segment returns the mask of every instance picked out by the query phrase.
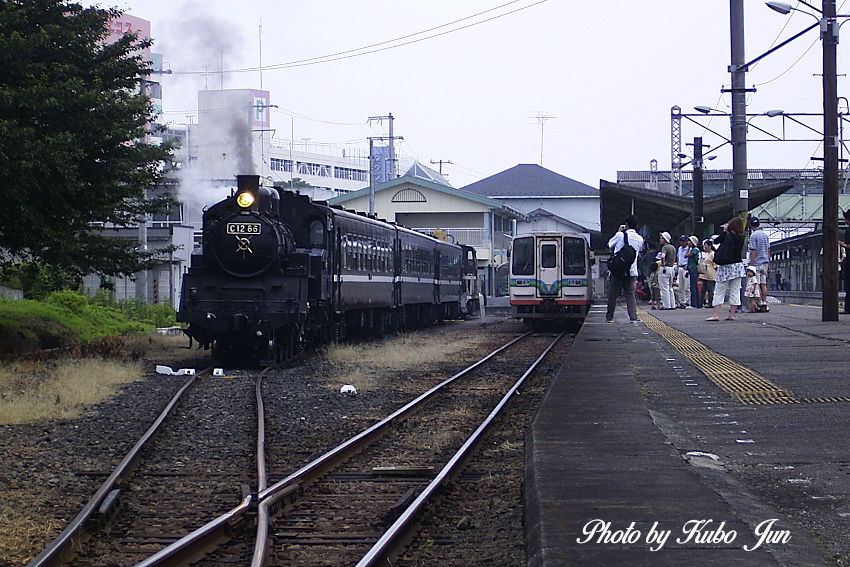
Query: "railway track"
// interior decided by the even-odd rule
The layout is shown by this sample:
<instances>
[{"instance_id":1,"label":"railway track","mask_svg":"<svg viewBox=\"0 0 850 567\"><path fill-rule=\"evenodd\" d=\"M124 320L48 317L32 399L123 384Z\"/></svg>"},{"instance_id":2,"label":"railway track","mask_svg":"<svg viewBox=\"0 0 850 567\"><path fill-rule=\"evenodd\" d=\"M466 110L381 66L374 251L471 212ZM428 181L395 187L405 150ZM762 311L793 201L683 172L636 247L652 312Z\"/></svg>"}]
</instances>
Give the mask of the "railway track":
<instances>
[{"instance_id":1,"label":"railway track","mask_svg":"<svg viewBox=\"0 0 850 567\"><path fill-rule=\"evenodd\" d=\"M199 565L216 565L226 562L254 565L325 565L330 557L353 564L374 565L397 553L422 509L459 470L488 427L532 370L517 369L517 360L529 367L531 353L544 353L534 362L535 367L560 338L523 335L434 387L379 422L288 475L279 473L286 464L265 464L265 435L263 428L266 418L262 395L262 379L256 382L258 445L255 471L247 472L245 442L230 440L244 448L220 460L232 464L222 467L204 465L181 471L159 469L153 460L143 482L135 483L135 492L144 495L138 503L122 502L122 509L132 511L132 520L121 520L100 532L116 534L120 537L88 547L79 564L105 564L101 551L119 565L181 565L200 560ZM149 483L182 494L171 504L163 504ZM45 562L41 554L30 566L63 564L58 555ZM179 429L161 439L179 439ZM213 514L207 504L213 501L220 511ZM162 462L180 463L173 454ZM518 383L506 377L523 374ZM218 517L202 526L203 518Z\"/></svg>"},{"instance_id":2,"label":"railway track","mask_svg":"<svg viewBox=\"0 0 850 567\"><path fill-rule=\"evenodd\" d=\"M185 533L204 523L208 517L220 515L235 505L254 477L250 455L240 454L246 444L253 445L254 429L251 424L247 430L232 426L232 417L240 412L253 410L233 407L230 414L211 411L207 406L210 395L238 399L245 397L233 392L243 387L245 381L211 378L211 368L187 379L162 412L113 471L93 470L76 470L77 477L105 479L90 500L54 541L31 562L31 566L54 565L133 564L175 540L175 534Z\"/></svg>"}]
</instances>

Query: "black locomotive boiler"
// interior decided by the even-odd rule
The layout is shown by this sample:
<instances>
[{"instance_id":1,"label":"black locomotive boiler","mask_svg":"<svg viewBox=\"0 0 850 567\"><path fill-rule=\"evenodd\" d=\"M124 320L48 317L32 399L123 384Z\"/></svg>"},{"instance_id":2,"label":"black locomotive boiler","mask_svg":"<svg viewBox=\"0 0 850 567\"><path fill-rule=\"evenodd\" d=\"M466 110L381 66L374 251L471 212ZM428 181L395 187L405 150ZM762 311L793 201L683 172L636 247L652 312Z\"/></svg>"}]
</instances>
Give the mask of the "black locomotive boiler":
<instances>
[{"instance_id":1,"label":"black locomotive boiler","mask_svg":"<svg viewBox=\"0 0 850 567\"><path fill-rule=\"evenodd\" d=\"M238 176L236 193L204 210L202 249L193 253L189 271L184 275L178 321L188 323L187 333L205 348L212 348L214 358L235 360L257 358L266 361L281 361L307 344L314 344L366 333L383 333L468 314L478 309L478 296L475 249L439 241L432 237L378 219L332 207L299 194L259 185L259 176Z\"/></svg>"}]
</instances>

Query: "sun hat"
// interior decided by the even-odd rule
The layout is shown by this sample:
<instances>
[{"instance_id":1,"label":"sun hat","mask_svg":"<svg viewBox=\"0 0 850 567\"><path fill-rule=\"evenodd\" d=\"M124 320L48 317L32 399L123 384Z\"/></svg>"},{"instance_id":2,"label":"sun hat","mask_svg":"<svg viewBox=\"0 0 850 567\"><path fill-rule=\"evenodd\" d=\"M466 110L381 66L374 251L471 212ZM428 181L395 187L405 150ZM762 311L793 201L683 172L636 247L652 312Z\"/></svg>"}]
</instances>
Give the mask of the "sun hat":
<instances>
[{"instance_id":1,"label":"sun hat","mask_svg":"<svg viewBox=\"0 0 850 567\"><path fill-rule=\"evenodd\" d=\"M665 232L661 232L660 235L667 243L670 243L671 241L671 236L669 232L663 231Z\"/></svg>"},{"instance_id":2,"label":"sun hat","mask_svg":"<svg viewBox=\"0 0 850 567\"><path fill-rule=\"evenodd\" d=\"M691 235L689 238L690 242L695 246L699 246L699 239L695 235Z\"/></svg>"},{"instance_id":3,"label":"sun hat","mask_svg":"<svg viewBox=\"0 0 850 567\"><path fill-rule=\"evenodd\" d=\"M756 272L756 268L753 266L747 266L746 271L748 272L752 272L754 275Z\"/></svg>"}]
</instances>

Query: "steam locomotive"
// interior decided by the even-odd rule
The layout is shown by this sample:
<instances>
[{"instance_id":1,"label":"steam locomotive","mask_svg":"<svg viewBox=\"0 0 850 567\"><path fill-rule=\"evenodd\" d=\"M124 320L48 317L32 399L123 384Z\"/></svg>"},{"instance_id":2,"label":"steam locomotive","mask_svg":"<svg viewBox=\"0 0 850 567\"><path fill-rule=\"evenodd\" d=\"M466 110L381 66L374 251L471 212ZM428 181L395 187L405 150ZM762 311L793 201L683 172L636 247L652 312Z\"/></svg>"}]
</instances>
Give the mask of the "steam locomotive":
<instances>
[{"instance_id":1,"label":"steam locomotive","mask_svg":"<svg viewBox=\"0 0 850 567\"><path fill-rule=\"evenodd\" d=\"M474 248L451 244L382 220L313 201L306 196L259 185L259 176L241 174L234 194L204 210L201 251L192 255L189 272L184 275L178 321L188 323L187 334L220 360L259 360L270 363L286 359L305 346L367 333L379 334L470 314L478 309L478 281Z\"/></svg>"}]
</instances>

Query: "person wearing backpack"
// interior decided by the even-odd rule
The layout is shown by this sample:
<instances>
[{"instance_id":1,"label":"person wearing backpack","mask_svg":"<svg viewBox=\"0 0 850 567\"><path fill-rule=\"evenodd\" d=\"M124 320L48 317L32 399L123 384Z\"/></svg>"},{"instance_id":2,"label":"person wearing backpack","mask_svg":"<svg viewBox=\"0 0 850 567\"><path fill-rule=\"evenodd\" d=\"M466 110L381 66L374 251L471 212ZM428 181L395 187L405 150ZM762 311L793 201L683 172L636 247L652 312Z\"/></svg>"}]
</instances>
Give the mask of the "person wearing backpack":
<instances>
[{"instance_id":1,"label":"person wearing backpack","mask_svg":"<svg viewBox=\"0 0 850 567\"><path fill-rule=\"evenodd\" d=\"M629 215L624 219L624 223L610 239L608 245L614 253L609 261L609 279L606 321L612 323L617 300L621 292L624 294L629 317L632 322L638 322L634 289L636 279L638 275L638 256L644 245L644 238L636 232L638 221L636 215ZM631 256L632 262L624 268L618 267L623 264L622 258ZM632 247L633 251L623 250L624 246ZM629 256L624 253L628 252Z\"/></svg>"}]
</instances>

